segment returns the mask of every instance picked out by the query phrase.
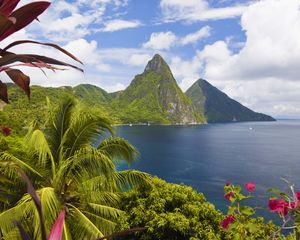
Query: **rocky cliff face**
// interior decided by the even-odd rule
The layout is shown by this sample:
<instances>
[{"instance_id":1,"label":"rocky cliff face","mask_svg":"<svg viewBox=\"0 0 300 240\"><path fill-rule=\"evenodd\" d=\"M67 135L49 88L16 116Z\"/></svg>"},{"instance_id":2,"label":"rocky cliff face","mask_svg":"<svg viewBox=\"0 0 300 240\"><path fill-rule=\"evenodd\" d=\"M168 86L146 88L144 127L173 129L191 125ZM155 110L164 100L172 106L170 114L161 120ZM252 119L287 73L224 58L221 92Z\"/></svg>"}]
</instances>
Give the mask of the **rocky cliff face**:
<instances>
[{"instance_id":1,"label":"rocky cliff face","mask_svg":"<svg viewBox=\"0 0 300 240\"><path fill-rule=\"evenodd\" d=\"M208 122L224 122L247 121L275 121L275 119L267 115L260 113L255 112L229 97L224 93L206 81L206 80L201 79L196 82L187 90L186 95L192 100L194 105L198 111L204 114Z\"/></svg>"},{"instance_id":2,"label":"rocky cliff face","mask_svg":"<svg viewBox=\"0 0 300 240\"><path fill-rule=\"evenodd\" d=\"M133 109L140 109L140 117L138 117L142 122L145 118L145 112L150 117L149 122L157 122L176 124L192 124L204 122L204 120L201 114L195 112L191 100L185 96L177 84L168 65L161 56L157 54L148 63L143 74L137 75L130 85L118 98L119 103L130 107ZM153 113L154 118L150 116Z\"/></svg>"}]
</instances>

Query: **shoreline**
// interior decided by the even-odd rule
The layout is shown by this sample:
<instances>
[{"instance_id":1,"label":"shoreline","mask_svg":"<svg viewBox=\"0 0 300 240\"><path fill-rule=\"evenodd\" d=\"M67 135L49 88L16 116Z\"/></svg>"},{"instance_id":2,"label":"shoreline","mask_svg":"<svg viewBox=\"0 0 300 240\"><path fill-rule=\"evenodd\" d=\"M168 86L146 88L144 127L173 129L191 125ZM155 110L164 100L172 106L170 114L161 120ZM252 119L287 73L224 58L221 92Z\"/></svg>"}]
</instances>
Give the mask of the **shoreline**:
<instances>
[{"instance_id":1,"label":"shoreline","mask_svg":"<svg viewBox=\"0 0 300 240\"><path fill-rule=\"evenodd\" d=\"M202 123L197 123L179 124L181 123L175 124L163 124L155 123L151 124L145 123L125 123L115 124L111 125L114 127L123 126L197 126L206 125L223 124L228 124L245 123L253 123L270 122L277 122L283 120L284 119L280 119L276 119L275 121L240 121L224 122L220 122ZM288 120L290 119L285 119L284 120Z\"/></svg>"}]
</instances>

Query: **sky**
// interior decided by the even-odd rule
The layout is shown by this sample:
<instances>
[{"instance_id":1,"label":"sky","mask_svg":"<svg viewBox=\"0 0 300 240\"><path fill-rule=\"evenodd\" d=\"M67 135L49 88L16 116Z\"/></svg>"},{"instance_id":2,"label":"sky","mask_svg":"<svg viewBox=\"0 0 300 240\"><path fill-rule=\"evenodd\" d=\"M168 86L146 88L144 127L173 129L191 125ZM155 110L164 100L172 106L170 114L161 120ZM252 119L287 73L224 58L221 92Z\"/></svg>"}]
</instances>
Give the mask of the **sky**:
<instances>
[{"instance_id":1,"label":"sky","mask_svg":"<svg viewBox=\"0 0 300 240\"><path fill-rule=\"evenodd\" d=\"M0 43L0 48L15 40L28 39L56 43L68 50L83 61L84 74L74 70L61 71L55 73L47 72L47 76L35 69L26 69L25 72L30 75L32 84L55 87L69 85L73 86L83 83L88 83L99 86L109 92L125 89L136 75L142 73L148 61L158 52L169 65L181 89L185 92L198 78L203 78L239 102L256 111L266 113L278 118L300 118L300 0L108 0L53 0L49 9L34 23ZM13 48L16 52L45 54L71 63L75 63L53 49L39 46L28 45ZM27 4L30 0L23 0L20 5Z\"/></svg>"}]
</instances>

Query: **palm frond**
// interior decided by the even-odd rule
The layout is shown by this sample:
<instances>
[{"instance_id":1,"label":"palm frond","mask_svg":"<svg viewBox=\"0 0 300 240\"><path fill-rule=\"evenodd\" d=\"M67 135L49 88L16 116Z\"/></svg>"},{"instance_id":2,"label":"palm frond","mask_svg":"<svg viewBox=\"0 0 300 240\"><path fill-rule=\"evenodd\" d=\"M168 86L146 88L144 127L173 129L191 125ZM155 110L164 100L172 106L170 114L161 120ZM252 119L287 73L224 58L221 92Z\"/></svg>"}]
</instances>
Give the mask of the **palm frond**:
<instances>
[{"instance_id":1,"label":"palm frond","mask_svg":"<svg viewBox=\"0 0 300 240\"><path fill-rule=\"evenodd\" d=\"M42 167L46 167L49 159L51 163L52 173L53 177L55 174L55 165L54 158L53 158L51 150L45 135L43 131L37 129L33 131L30 131L31 133L27 135L25 139L28 145L29 151L33 153L33 155L38 155L38 162Z\"/></svg>"},{"instance_id":2,"label":"palm frond","mask_svg":"<svg viewBox=\"0 0 300 240\"><path fill-rule=\"evenodd\" d=\"M104 152L112 158L118 160L124 160L128 163L132 163L136 159L139 154L137 150L126 140L122 138L116 137L112 137L104 140L99 144L98 149Z\"/></svg>"},{"instance_id":3,"label":"palm frond","mask_svg":"<svg viewBox=\"0 0 300 240\"><path fill-rule=\"evenodd\" d=\"M142 172L134 170L125 170L123 171L115 172L112 176L113 181L115 181L120 191L124 191L132 189L142 184L145 185L150 185L151 183L151 176L147 173Z\"/></svg>"},{"instance_id":4,"label":"palm frond","mask_svg":"<svg viewBox=\"0 0 300 240\"><path fill-rule=\"evenodd\" d=\"M90 210L90 212L94 212L93 213L102 217L106 219L111 219L115 220L124 212L120 210L119 209L108 206L103 205L94 203L88 203L88 207Z\"/></svg>"},{"instance_id":5,"label":"palm frond","mask_svg":"<svg viewBox=\"0 0 300 240\"><path fill-rule=\"evenodd\" d=\"M111 125L108 119L97 116L92 113L81 111L75 113L77 114L73 114L72 123L70 126L70 130L66 136L66 145L69 149L66 149L67 154L66 157L70 157L78 150L82 147L84 147L88 145L92 145L94 142L98 140L100 136L107 133L112 131Z\"/></svg>"},{"instance_id":6,"label":"palm frond","mask_svg":"<svg viewBox=\"0 0 300 240\"><path fill-rule=\"evenodd\" d=\"M76 236L76 239L96 239L96 238L104 236L104 235L94 223L82 212L76 207L70 204L67 204L67 205L69 209L69 214L71 217L70 221L72 222L72 227L71 231L73 236Z\"/></svg>"},{"instance_id":7,"label":"palm frond","mask_svg":"<svg viewBox=\"0 0 300 240\"><path fill-rule=\"evenodd\" d=\"M94 224L98 226L98 227L104 235L111 234L113 231L116 225L116 223L110 220L104 218L91 212L87 211L83 211L84 214L89 217Z\"/></svg>"},{"instance_id":8,"label":"palm frond","mask_svg":"<svg viewBox=\"0 0 300 240\"><path fill-rule=\"evenodd\" d=\"M43 213L45 217L45 226L47 231L50 232L51 228L57 217L60 210L61 210L61 206L59 200L56 195L54 189L50 187L46 187L37 191L38 195L40 196L42 208Z\"/></svg>"},{"instance_id":9,"label":"palm frond","mask_svg":"<svg viewBox=\"0 0 300 240\"><path fill-rule=\"evenodd\" d=\"M110 174L115 171L115 167L111 159L109 158L100 151L94 148L89 146L89 147L82 148L75 153L72 157L62 162L56 175L54 179L54 185L56 189L61 189L63 183L65 183L65 179L72 180L80 184L84 179L89 178L103 174L106 175Z\"/></svg>"},{"instance_id":10,"label":"palm frond","mask_svg":"<svg viewBox=\"0 0 300 240\"><path fill-rule=\"evenodd\" d=\"M63 143L64 136L68 130L70 125L72 114L74 110L75 104L76 106L74 99L70 97L65 97L65 98L61 103L56 110L55 114L53 114L53 119L51 120L49 125L50 125L47 133L49 145L51 146L51 151L55 161L59 162L61 157L62 149L64 142Z\"/></svg>"},{"instance_id":11,"label":"palm frond","mask_svg":"<svg viewBox=\"0 0 300 240\"><path fill-rule=\"evenodd\" d=\"M0 167L3 166L11 167L11 169L15 169L15 167L20 167L27 171L28 171L35 174L40 177L44 177L42 175L31 166L27 163L14 156L11 154L5 152L1 152L3 153L0 153Z\"/></svg>"},{"instance_id":12,"label":"palm frond","mask_svg":"<svg viewBox=\"0 0 300 240\"><path fill-rule=\"evenodd\" d=\"M6 236L16 229L16 227L13 222L13 221L17 221L22 222L28 216L33 216L36 211L33 201L31 201L31 198L29 194L26 194L19 202L17 205L11 208L0 213L0 223L1 235Z\"/></svg>"}]
</instances>

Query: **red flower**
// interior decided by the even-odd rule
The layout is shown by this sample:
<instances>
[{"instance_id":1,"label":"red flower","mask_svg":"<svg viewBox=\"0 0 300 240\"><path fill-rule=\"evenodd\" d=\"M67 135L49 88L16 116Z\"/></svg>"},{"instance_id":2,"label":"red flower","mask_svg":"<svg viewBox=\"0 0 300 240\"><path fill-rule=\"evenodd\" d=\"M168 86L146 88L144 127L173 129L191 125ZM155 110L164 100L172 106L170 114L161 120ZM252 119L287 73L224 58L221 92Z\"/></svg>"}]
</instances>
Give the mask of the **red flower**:
<instances>
[{"instance_id":1,"label":"red flower","mask_svg":"<svg viewBox=\"0 0 300 240\"><path fill-rule=\"evenodd\" d=\"M289 206L291 209L296 208L298 207L300 203L298 202L291 202L290 201Z\"/></svg>"},{"instance_id":2,"label":"red flower","mask_svg":"<svg viewBox=\"0 0 300 240\"><path fill-rule=\"evenodd\" d=\"M299 202L300 200L300 192L296 192L296 196L298 200Z\"/></svg>"},{"instance_id":3,"label":"red flower","mask_svg":"<svg viewBox=\"0 0 300 240\"><path fill-rule=\"evenodd\" d=\"M229 192L224 195L224 196L226 200L230 200L231 197L235 197L234 196L233 192Z\"/></svg>"},{"instance_id":4,"label":"red flower","mask_svg":"<svg viewBox=\"0 0 300 240\"><path fill-rule=\"evenodd\" d=\"M226 186L230 186L231 184L228 180L226 183Z\"/></svg>"},{"instance_id":5,"label":"red flower","mask_svg":"<svg viewBox=\"0 0 300 240\"><path fill-rule=\"evenodd\" d=\"M284 216L287 215L288 211L289 204L282 199L279 200L275 199L270 199L268 205L271 211L279 214Z\"/></svg>"},{"instance_id":6,"label":"red flower","mask_svg":"<svg viewBox=\"0 0 300 240\"><path fill-rule=\"evenodd\" d=\"M230 223L231 225L232 221L233 223L235 219L234 215L230 215L228 216L223 220L221 224L223 229L227 229Z\"/></svg>"},{"instance_id":7,"label":"red flower","mask_svg":"<svg viewBox=\"0 0 300 240\"><path fill-rule=\"evenodd\" d=\"M251 192L252 191L255 189L255 183L251 182L247 183L245 183L247 190Z\"/></svg>"},{"instance_id":8,"label":"red flower","mask_svg":"<svg viewBox=\"0 0 300 240\"><path fill-rule=\"evenodd\" d=\"M3 135L5 136L9 136L11 133L11 129L7 127L2 127L1 130Z\"/></svg>"}]
</instances>

